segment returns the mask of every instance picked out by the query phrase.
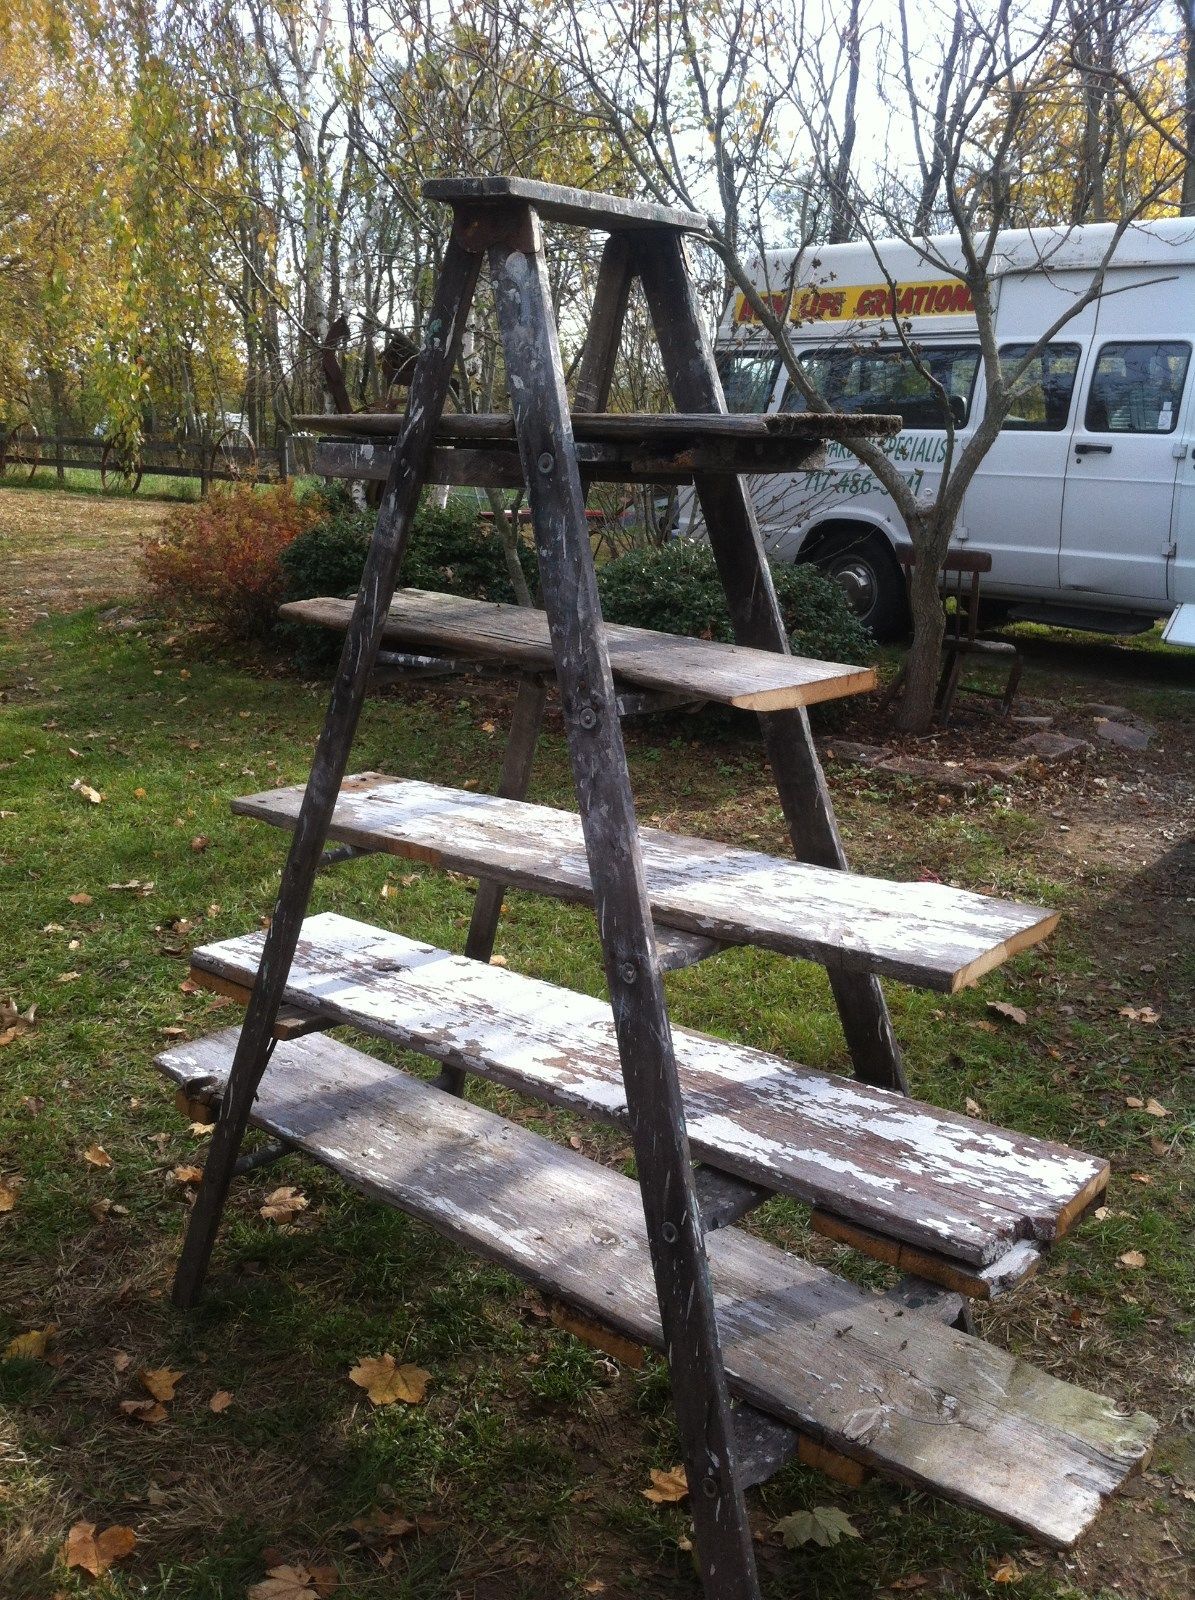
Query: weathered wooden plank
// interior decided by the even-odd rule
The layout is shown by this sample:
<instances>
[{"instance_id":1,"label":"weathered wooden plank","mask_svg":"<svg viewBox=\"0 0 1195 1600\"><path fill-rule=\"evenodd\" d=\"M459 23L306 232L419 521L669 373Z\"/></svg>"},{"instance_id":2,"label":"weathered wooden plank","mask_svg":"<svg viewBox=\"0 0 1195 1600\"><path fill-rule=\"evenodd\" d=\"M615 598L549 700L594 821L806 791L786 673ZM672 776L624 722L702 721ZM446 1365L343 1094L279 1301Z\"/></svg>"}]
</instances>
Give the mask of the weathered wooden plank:
<instances>
[{"instance_id":1,"label":"weathered wooden plank","mask_svg":"<svg viewBox=\"0 0 1195 1600\"><path fill-rule=\"evenodd\" d=\"M430 179L422 187L426 199L449 203L458 209L516 201L530 204L542 219L617 232L669 228L702 235L708 231L708 219L700 213L655 203L513 176L461 177Z\"/></svg>"},{"instance_id":2,"label":"weathered wooden plank","mask_svg":"<svg viewBox=\"0 0 1195 1600\"><path fill-rule=\"evenodd\" d=\"M656 923L724 943L756 945L824 963L873 971L940 992L954 992L1053 931L1057 913L936 883L896 883L644 827L639 833L649 894ZM477 875L491 874L519 887L579 900L590 900L590 875L578 816L561 810L367 772L344 780L330 834L343 842ZM232 801L235 812L292 828L305 791L299 787L271 790Z\"/></svg>"},{"instance_id":3,"label":"weathered wooden plank","mask_svg":"<svg viewBox=\"0 0 1195 1600\"><path fill-rule=\"evenodd\" d=\"M1004 1257L1024 1238L1047 1242L1065 1227L1063 1218L1106 1186L1107 1163L1058 1144L1012 1133L832 1074L817 1073L762 1052L676 1027L673 1031L690 1142L701 1159L768 1189L781 1190L870 1230L982 1268ZM287 1000L519 1090L609 1122L626 1117L626 1100L609 1003L423 945L330 912L307 919L286 990ZM248 986L254 978L262 936L256 933L195 949L193 967Z\"/></svg>"},{"instance_id":4,"label":"weathered wooden plank","mask_svg":"<svg viewBox=\"0 0 1195 1600\"><path fill-rule=\"evenodd\" d=\"M808 704L868 691L875 686L875 672L869 668L813 660L613 624L603 624L612 670L618 680L752 710ZM478 659L497 659L524 666L551 667L553 660L546 613L535 609L481 601L405 588L394 597L383 639L428 651L444 650ZM286 604L279 610L284 617L343 631L353 610L350 600L319 598Z\"/></svg>"},{"instance_id":5,"label":"weathered wooden plank","mask_svg":"<svg viewBox=\"0 0 1195 1600\"><path fill-rule=\"evenodd\" d=\"M912 1313L730 1227L707 1239L729 1385L744 1400L854 1460L989 1514L1063 1547L1072 1544L1096 1516L1103 1501L1146 1459L1157 1424L1143 1414L1121 1415L1112 1403L1064 1383L1001 1350ZM324 1036L277 1045L251 1111L253 1122L334 1168L352 1187L409 1213L635 1342L660 1348L662 1338L638 1189L635 1182ZM157 1059L164 1073L185 1087L209 1077L218 1093L235 1047L236 1029L171 1049Z\"/></svg>"},{"instance_id":6,"label":"weathered wooden plank","mask_svg":"<svg viewBox=\"0 0 1195 1600\"><path fill-rule=\"evenodd\" d=\"M900 417L884 414L807 412L776 414L709 412L614 413L575 409L570 415L574 439L579 443L607 443L640 448L688 447L712 441L779 443L787 439L804 442L894 435L901 429ZM347 414L297 414L293 419L294 430L352 437L394 440L402 432L403 413L356 412ZM515 440L514 418L509 413L463 413L443 415L436 426L436 444L507 445Z\"/></svg>"}]
</instances>

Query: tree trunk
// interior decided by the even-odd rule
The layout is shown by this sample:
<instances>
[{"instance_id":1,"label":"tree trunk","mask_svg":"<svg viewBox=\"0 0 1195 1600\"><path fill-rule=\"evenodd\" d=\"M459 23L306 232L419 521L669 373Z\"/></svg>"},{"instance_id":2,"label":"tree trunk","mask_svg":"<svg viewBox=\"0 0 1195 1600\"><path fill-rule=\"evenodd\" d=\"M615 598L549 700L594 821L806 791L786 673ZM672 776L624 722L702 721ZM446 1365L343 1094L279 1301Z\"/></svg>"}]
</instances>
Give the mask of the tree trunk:
<instances>
[{"instance_id":1,"label":"tree trunk","mask_svg":"<svg viewBox=\"0 0 1195 1600\"><path fill-rule=\"evenodd\" d=\"M848 76L844 110L843 129L838 158L830 182L830 199L831 209L828 242L834 244L850 241L852 231L852 212L848 191L852 169L853 152L857 135L857 100L861 63L860 18L861 0L851 0L845 38L848 55Z\"/></svg>"},{"instance_id":2,"label":"tree trunk","mask_svg":"<svg viewBox=\"0 0 1195 1600\"><path fill-rule=\"evenodd\" d=\"M1184 79L1183 141L1186 153L1181 200L1181 215L1195 217L1195 160L1191 154L1195 144L1195 0L1178 0L1183 30Z\"/></svg>"},{"instance_id":3,"label":"tree trunk","mask_svg":"<svg viewBox=\"0 0 1195 1600\"><path fill-rule=\"evenodd\" d=\"M913 638L906 661L904 692L899 708L898 725L904 732L927 733L932 725L945 621L938 583L940 560L921 548L926 541L918 539L916 543L918 550L910 587L910 599L913 627Z\"/></svg>"}]
</instances>

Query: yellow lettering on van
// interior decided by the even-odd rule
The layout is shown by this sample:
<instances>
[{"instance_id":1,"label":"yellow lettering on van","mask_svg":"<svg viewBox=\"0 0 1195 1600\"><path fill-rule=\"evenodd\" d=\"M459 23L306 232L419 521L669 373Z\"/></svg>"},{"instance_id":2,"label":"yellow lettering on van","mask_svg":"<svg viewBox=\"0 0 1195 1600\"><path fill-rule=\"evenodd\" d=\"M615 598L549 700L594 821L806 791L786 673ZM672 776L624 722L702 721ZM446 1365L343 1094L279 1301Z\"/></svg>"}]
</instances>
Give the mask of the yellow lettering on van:
<instances>
[{"instance_id":1,"label":"yellow lettering on van","mask_svg":"<svg viewBox=\"0 0 1195 1600\"><path fill-rule=\"evenodd\" d=\"M953 279L896 285L895 292L886 284L837 287L811 285L794 290L791 297L785 292L770 292L761 296L773 316L796 323L871 320L892 317L931 317L974 314L973 297L965 284ZM734 320L736 325L752 325L762 320L741 290L736 297Z\"/></svg>"}]
</instances>

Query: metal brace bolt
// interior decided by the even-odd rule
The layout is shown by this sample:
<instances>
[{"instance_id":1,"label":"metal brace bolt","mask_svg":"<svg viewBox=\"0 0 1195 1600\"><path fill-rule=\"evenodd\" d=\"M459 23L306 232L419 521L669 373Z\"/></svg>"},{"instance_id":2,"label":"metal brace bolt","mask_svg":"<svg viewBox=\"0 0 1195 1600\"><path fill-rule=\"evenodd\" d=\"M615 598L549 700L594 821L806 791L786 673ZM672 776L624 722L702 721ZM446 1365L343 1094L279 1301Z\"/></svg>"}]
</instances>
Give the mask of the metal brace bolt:
<instances>
[{"instance_id":1,"label":"metal brace bolt","mask_svg":"<svg viewBox=\"0 0 1195 1600\"><path fill-rule=\"evenodd\" d=\"M578 716L578 721L581 728L587 731L593 730L597 725L598 719L597 714L592 707L586 706L581 709Z\"/></svg>"},{"instance_id":2,"label":"metal brace bolt","mask_svg":"<svg viewBox=\"0 0 1195 1600\"><path fill-rule=\"evenodd\" d=\"M679 1237L679 1231L675 1224L669 1221L665 1221L661 1227L661 1235L665 1242L672 1244L676 1243Z\"/></svg>"},{"instance_id":3,"label":"metal brace bolt","mask_svg":"<svg viewBox=\"0 0 1195 1600\"><path fill-rule=\"evenodd\" d=\"M623 981L628 984L634 984L637 980L638 974L638 970L636 966L633 962L628 961L621 964L619 968L619 974Z\"/></svg>"},{"instance_id":4,"label":"metal brace bolt","mask_svg":"<svg viewBox=\"0 0 1195 1600\"><path fill-rule=\"evenodd\" d=\"M553 469L555 464L555 456L550 452L545 451L539 455L537 463L538 469L541 473L546 474L550 473Z\"/></svg>"},{"instance_id":5,"label":"metal brace bolt","mask_svg":"<svg viewBox=\"0 0 1195 1600\"><path fill-rule=\"evenodd\" d=\"M705 1497L712 1500L718 1496L720 1492L720 1487L716 1478L711 1475L703 1479L702 1486L702 1492Z\"/></svg>"}]
</instances>

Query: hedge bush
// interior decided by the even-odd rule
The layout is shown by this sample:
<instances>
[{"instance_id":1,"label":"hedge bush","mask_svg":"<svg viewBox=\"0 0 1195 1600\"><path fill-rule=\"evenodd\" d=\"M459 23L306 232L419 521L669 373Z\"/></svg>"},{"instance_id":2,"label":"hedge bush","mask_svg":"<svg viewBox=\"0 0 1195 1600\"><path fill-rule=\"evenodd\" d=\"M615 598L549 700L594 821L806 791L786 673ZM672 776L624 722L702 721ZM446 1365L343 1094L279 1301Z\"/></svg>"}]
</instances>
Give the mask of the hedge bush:
<instances>
[{"instance_id":1,"label":"hedge bush","mask_svg":"<svg viewBox=\"0 0 1195 1600\"><path fill-rule=\"evenodd\" d=\"M629 552L604 565L598 573L603 612L608 621L697 637L733 641L733 633L724 595L709 545L678 539L659 547ZM772 570L779 603L794 652L812 658L863 664L873 659L876 647L872 636L854 615L841 589L810 564L776 564Z\"/></svg>"},{"instance_id":2,"label":"hedge bush","mask_svg":"<svg viewBox=\"0 0 1195 1600\"><path fill-rule=\"evenodd\" d=\"M142 543L141 560L148 586L159 605L168 613L214 622L235 638L259 637L269 632L285 586L280 557L324 509L318 498L299 499L288 484L259 490L249 486L214 487L207 498L172 511L159 533Z\"/></svg>"},{"instance_id":3,"label":"hedge bush","mask_svg":"<svg viewBox=\"0 0 1195 1600\"><path fill-rule=\"evenodd\" d=\"M417 513L399 581L405 586L430 589L479 599L512 603L516 600L499 535L479 519L477 505L457 497L441 508L425 503ZM357 592L377 513L372 509L359 509L342 490L322 492L323 515L286 549L282 557L286 600L303 599L318 595L347 596ZM520 560L532 588L537 580L533 551L520 546Z\"/></svg>"}]
</instances>

